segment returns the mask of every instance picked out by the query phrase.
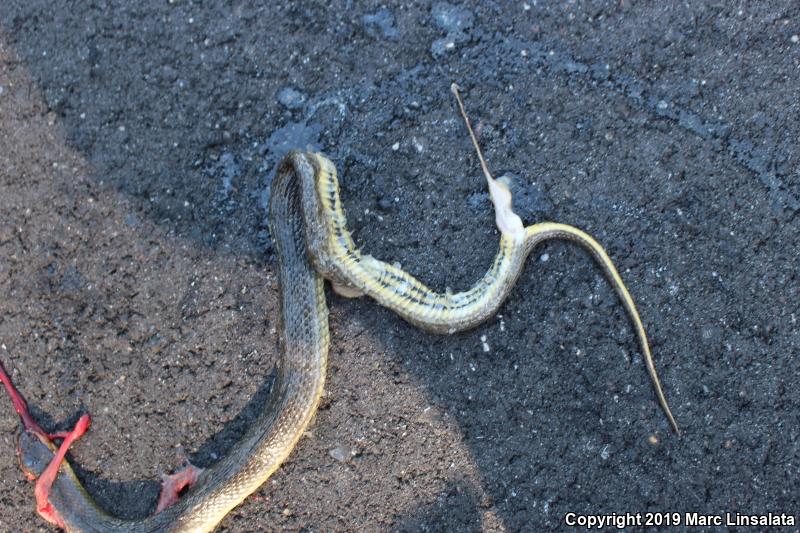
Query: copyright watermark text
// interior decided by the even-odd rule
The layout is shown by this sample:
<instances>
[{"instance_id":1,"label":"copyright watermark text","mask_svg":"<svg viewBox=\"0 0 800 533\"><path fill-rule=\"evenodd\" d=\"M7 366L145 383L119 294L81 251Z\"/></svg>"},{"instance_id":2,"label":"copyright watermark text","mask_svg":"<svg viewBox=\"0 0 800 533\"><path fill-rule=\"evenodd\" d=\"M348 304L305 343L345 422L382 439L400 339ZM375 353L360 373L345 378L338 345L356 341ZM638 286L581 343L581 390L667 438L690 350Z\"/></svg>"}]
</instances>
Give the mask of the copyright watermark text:
<instances>
[{"instance_id":1,"label":"copyright watermark text","mask_svg":"<svg viewBox=\"0 0 800 533\"><path fill-rule=\"evenodd\" d=\"M778 526L795 527L796 519L795 514L777 513L749 514L734 512L728 512L717 514L706 514L694 512L655 512L633 513L583 514L569 512L564 515L564 522L567 526L599 530L613 528L621 530L628 527L653 527L676 526L697 527L720 526Z\"/></svg>"}]
</instances>

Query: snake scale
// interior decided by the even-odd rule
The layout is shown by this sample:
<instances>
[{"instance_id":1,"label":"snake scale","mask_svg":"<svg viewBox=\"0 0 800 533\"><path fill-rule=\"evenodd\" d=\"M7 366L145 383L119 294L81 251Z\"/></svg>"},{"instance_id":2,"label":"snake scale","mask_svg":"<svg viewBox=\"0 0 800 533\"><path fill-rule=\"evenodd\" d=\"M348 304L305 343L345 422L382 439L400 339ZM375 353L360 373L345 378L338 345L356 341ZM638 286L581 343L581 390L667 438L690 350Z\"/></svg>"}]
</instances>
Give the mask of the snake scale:
<instances>
[{"instance_id":1,"label":"snake scale","mask_svg":"<svg viewBox=\"0 0 800 533\"><path fill-rule=\"evenodd\" d=\"M198 474L190 489L173 504L145 519L134 521L116 519L100 509L84 489L63 454L78 434L49 436L30 418L25 403L0 365L0 375L24 423L18 449L21 465L31 479L38 478L36 490L38 510L43 517L68 531L84 533L204 532L213 530L223 517L266 481L290 453L312 419L319 403L325 380L329 338L324 279L329 279L336 291L346 296L367 295L417 326L434 333L453 333L474 327L494 314L512 289L533 247L547 239L565 239L576 242L590 252L615 288L635 328L659 402L676 433L679 428L667 404L653 362L644 328L634 303L607 253L590 235L569 225L546 222L525 227L512 209L510 191L504 179L491 178L455 86L453 90L486 176L501 236L497 256L485 276L467 291L436 293L402 269L359 252L347 228L334 164L321 154L296 151L287 155L279 164L272 184L269 211L270 229L276 245L280 286L280 337L283 356L269 402L228 456ZM80 434L88 428L88 417L84 417ZM56 438L65 439L59 448L52 440Z\"/></svg>"}]
</instances>

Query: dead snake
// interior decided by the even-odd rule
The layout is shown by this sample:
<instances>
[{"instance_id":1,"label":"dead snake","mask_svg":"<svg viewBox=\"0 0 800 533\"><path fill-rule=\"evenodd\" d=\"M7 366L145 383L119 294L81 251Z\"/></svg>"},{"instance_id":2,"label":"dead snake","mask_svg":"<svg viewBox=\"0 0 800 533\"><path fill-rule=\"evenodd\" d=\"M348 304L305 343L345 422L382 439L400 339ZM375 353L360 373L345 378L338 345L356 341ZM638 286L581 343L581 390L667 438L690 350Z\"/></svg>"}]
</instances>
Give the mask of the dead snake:
<instances>
[{"instance_id":1,"label":"dead snake","mask_svg":"<svg viewBox=\"0 0 800 533\"><path fill-rule=\"evenodd\" d=\"M490 176L459 99L459 104L484 169L501 236L498 253L489 271L471 289L460 293L436 293L400 268L359 252L347 228L334 165L320 153L290 152L278 166L271 190L269 225L276 247L280 284L280 334L283 356L269 402L232 451L215 465L201 472L190 489L171 506L140 521L119 520L102 511L83 488L68 463L58 458L51 468L55 478L41 505L49 505L47 518L68 531L85 533L182 532L210 532L238 504L259 488L286 459L309 424L319 404L324 385L329 344L328 315L323 284L325 278L330 279L336 291L347 296L368 295L413 324L435 333L453 333L474 327L493 315L508 295L521 272L528 254L539 243L548 239L567 239L578 243L593 255L618 293L635 328L660 405L677 433L678 428L667 404L653 362L644 328L632 299L608 255L591 236L571 226L547 222L525 227L511 208L511 194L503 178L496 180ZM58 447L34 423L19 435L20 462L30 477L39 477L51 462ZM12 387L6 375L6 387Z\"/></svg>"}]
</instances>

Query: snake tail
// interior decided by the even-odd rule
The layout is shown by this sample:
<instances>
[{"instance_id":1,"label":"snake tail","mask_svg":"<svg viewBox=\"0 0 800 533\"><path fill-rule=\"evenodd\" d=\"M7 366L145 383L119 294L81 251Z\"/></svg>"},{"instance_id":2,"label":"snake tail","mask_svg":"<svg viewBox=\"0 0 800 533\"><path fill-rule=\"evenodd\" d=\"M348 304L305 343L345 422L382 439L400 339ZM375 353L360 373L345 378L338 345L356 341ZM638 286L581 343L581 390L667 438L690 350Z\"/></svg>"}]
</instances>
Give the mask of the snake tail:
<instances>
[{"instance_id":1,"label":"snake tail","mask_svg":"<svg viewBox=\"0 0 800 533\"><path fill-rule=\"evenodd\" d=\"M526 227L526 239L531 249L545 240L554 239L568 240L576 243L589 252L603 270L610 283L617 293L636 332L643 355L646 367L652 383L660 406L664 412L671 426L677 435L681 434L678 424L670 409L655 367L645 329L634 301L612 261L604 249L595 239L585 232L575 227L559 223L545 222Z\"/></svg>"}]
</instances>

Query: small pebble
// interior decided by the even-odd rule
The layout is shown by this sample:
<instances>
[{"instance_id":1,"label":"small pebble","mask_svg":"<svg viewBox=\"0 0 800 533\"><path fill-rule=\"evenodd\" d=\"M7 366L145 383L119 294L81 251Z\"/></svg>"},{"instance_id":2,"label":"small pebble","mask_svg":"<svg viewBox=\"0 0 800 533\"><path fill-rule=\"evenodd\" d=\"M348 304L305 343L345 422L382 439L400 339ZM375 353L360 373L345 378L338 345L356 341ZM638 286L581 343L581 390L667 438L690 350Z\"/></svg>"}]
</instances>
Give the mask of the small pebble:
<instances>
[{"instance_id":1,"label":"small pebble","mask_svg":"<svg viewBox=\"0 0 800 533\"><path fill-rule=\"evenodd\" d=\"M284 87L279 91L277 97L279 102L288 109L293 110L301 108L306 99L305 95L290 87Z\"/></svg>"},{"instance_id":2,"label":"small pebble","mask_svg":"<svg viewBox=\"0 0 800 533\"><path fill-rule=\"evenodd\" d=\"M337 461L341 462L345 462L349 460L352 456L352 451L348 447L344 446L337 446L329 451L329 455Z\"/></svg>"},{"instance_id":3,"label":"small pebble","mask_svg":"<svg viewBox=\"0 0 800 533\"><path fill-rule=\"evenodd\" d=\"M484 353L488 353L490 351L490 347L488 344L486 335L482 335L480 338L482 345L482 349Z\"/></svg>"},{"instance_id":4,"label":"small pebble","mask_svg":"<svg viewBox=\"0 0 800 533\"><path fill-rule=\"evenodd\" d=\"M543 262L547 262L549 259L549 254L545 253L540 256L540 261Z\"/></svg>"},{"instance_id":5,"label":"small pebble","mask_svg":"<svg viewBox=\"0 0 800 533\"><path fill-rule=\"evenodd\" d=\"M468 9L445 2L437 2L432 9L432 13L435 23L443 30L451 34L456 33L460 33L472 27L474 22L475 16L473 12Z\"/></svg>"},{"instance_id":6,"label":"small pebble","mask_svg":"<svg viewBox=\"0 0 800 533\"><path fill-rule=\"evenodd\" d=\"M391 209L394 203L390 197L389 197L384 196L379 199L378 204L381 209L386 210Z\"/></svg>"},{"instance_id":7,"label":"small pebble","mask_svg":"<svg viewBox=\"0 0 800 533\"><path fill-rule=\"evenodd\" d=\"M382 37L391 40L398 40L399 33L395 26L395 18L390 10L383 8L372 14L367 14L362 17L362 22L368 35L374 38L378 38Z\"/></svg>"},{"instance_id":8,"label":"small pebble","mask_svg":"<svg viewBox=\"0 0 800 533\"><path fill-rule=\"evenodd\" d=\"M469 40L468 30L471 29L474 23L475 16L473 12L465 8L444 2L437 2L432 9L432 13L434 21L438 27L447 33L446 37L435 40L432 44L430 48L434 56L438 57L455 49L457 43L465 42Z\"/></svg>"},{"instance_id":9,"label":"small pebble","mask_svg":"<svg viewBox=\"0 0 800 533\"><path fill-rule=\"evenodd\" d=\"M796 44L800 42L800 36L797 35L797 34L790 36L790 40L791 42Z\"/></svg>"}]
</instances>

